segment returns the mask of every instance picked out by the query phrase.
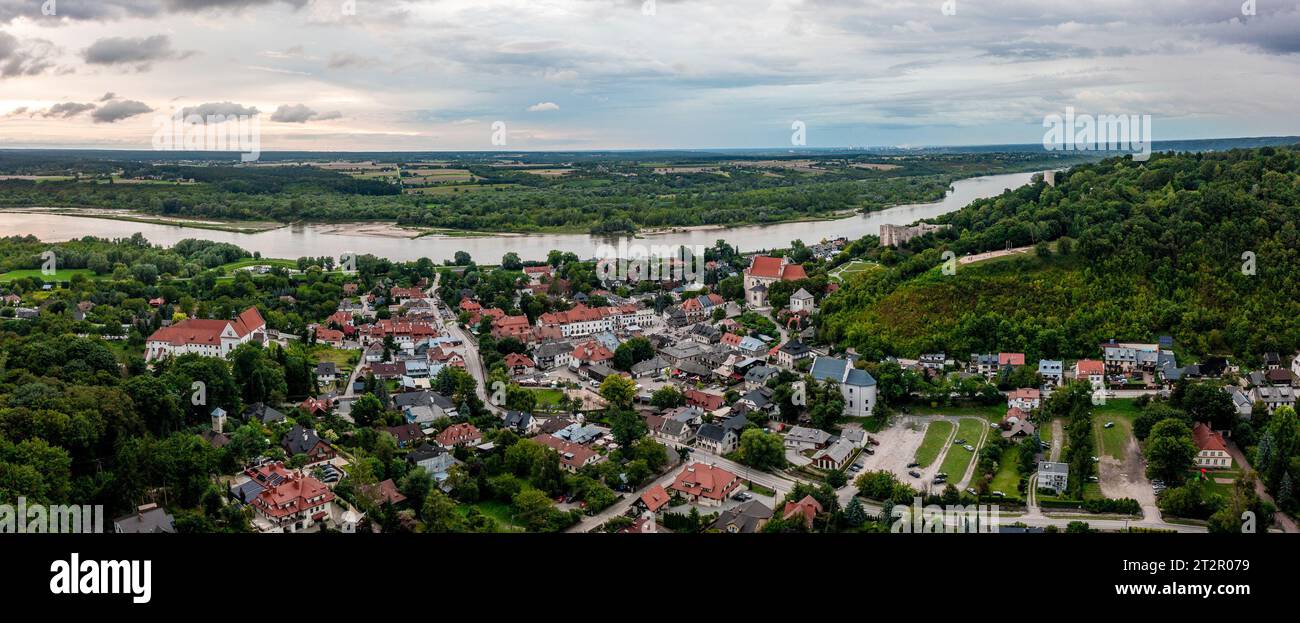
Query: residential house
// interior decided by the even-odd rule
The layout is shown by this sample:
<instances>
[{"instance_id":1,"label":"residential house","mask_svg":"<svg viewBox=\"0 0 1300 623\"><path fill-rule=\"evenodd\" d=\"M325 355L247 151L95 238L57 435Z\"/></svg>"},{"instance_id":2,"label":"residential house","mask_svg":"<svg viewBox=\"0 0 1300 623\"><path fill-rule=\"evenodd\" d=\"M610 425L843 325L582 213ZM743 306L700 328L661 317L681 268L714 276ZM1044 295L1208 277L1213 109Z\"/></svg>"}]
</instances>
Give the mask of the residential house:
<instances>
[{"instance_id":1,"label":"residential house","mask_svg":"<svg viewBox=\"0 0 1300 623\"><path fill-rule=\"evenodd\" d=\"M806 344L797 339L792 339L775 351L775 358L778 363L787 367L794 368L797 362L814 356L811 350Z\"/></svg>"},{"instance_id":2,"label":"residential house","mask_svg":"<svg viewBox=\"0 0 1300 623\"><path fill-rule=\"evenodd\" d=\"M391 427L385 427L385 432L391 435L395 438L399 448L406 448L414 445L418 442L424 439L424 433L420 426L414 423L408 423L403 425Z\"/></svg>"},{"instance_id":3,"label":"residential house","mask_svg":"<svg viewBox=\"0 0 1300 623\"><path fill-rule=\"evenodd\" d=\"M1041 404L1041 391L1035 388L1019 388L1007 393L1007 408L1016 408L1028 412L1037 409Z\"/></svg>"},{"instance_id":4,"label":"residential house","mask_svg":"<svg viewBox=\"0 0 1300 623\"><path fill-rule=\"evenodd\" d=\"M114 532L120 534L137 533L175 533L174 517L156 503L150 503L137 507L137 512L114 519Z\"/></svg>"},{"instance_id":5,"label":"residential house","mask_svg":"<svg viewBox=\"0 0 1300 623\"><path fill-rule=\"evenodd\" d=\"M757 500L750 500L735 507L720 512L717 518L710 527L724 533L739 534L750 534L760 532L773 516L773 511Z\"/></svg>"},{"instance_id":6,"label":"residential house","mask_svg":"<svg viewBox=\"0 0 1300 623\"><path fill-rule=\"evenodd\" d=\"M295 426L287 432L281 441L281 445L289 457L303 455L307 457L306 465L312 465L330 460L336 457L336 452L328 443L321 439L314 429L308 429L299 424L295 424Z\"/></svg>"},{"instance_id":7,"label":"residential house","mask_svg":"<svg viewBox=\"0 0 1300 623\"><path fill-rule=\"evenodd\" d=\"M1105 363L1099 360L1083 359L1077 361L1075 365L1075 380L1088 380L1094 390L1102 389L1105 385Z\"/></svg>"},{"instance_id":8,"label":"residential house","mask_svg":"<svg viewBox=\"0 0 1300 623\"><path fill-rule=\"evenodd\" d=\"M553 450L559 454L561 467L571 473L577 472L582 467L600 462L604 458L589 447L546 434L541 434L530 439Z\"/></svg>"},{"instance_id":9,"label":"residential house","mask_svg":"<svg viewBox=\"0 0 1300 623\"><path fill-rule=\"evenodd\" d=\"M821 449L829 443L832 437L830 433L819 429L800 426L794 426L787 431L784 442L786 448L800 451Z\"/></svg>"},{"instance_id":10,"label":"residential house","mask_svg":"<svg viewBox=\"0 0 1300 623\"><path fill-rule=\"evenodd\" d=\"M514 376L519 376L530 375L536 372L536 365L534 361L526 355L519 353L508 353L505 357L505 363L508 373Z\"/></svg>"},{"instance_id":11,"label":"residential house","mask_svg":"<svg viewBox=\"0 0 1300 623\"><path fill-rule=\"evenodd\" d=\"M328 362L320 362L316 367L316 374L317 382L323 385L332 385L337 380L337 368L335 362L330 361Z\"/></svg>"},{"instance_id":12,"label":"residential house","mask_svg":"<svg viewBox=\"0 0 1300 623\"><path fill-rule=\"evenodd\" d=\"M1252 402L1262 402L1267 408L1269 415L1273 414L1277 409L1284 406L1295 407L1295 388L1287 387L1258 386L1251 389L1249 396Z\"/></svg>"},{"instance_id":13,"label":"residential house","mask_svg":"<svg viewBox=\"0 0 1300 623\"><path fill-rule=\"evenodd\" d=\"M778 368L761 365L756 365L748 370L744 377L745 387L750 390L766 386L767 381L780 373Z\"/></svg>"},{"instance_id":14,"label":"residential house","mask_svg":"<svg viewBox=\"0 0 1300 623\"><path fill-rule=\"evenodd\" d=\"M256 526L266 532L294 532L308 529L318 524L331 515L331 506L336 496L325 484L313 477L290 473L287 478L261 491L250 503L257 516Z\"/></svg>"},{"instance_id":15,"label":"residential house","mask_svg":"<svg viewBox=\"0 0 1300 623\"><path fill-rule=\"evenodd\" d=\"M1206 424L1198 421L1194 424L1192 432L1194 442L1198 450L1195 460L1197 466L1206 469L1231 469L1233 462L1221 433L1214 431Z\"/></svg>"},{"instance_id":16,"label":"residential house","mask_svg":"<svg viewBox=\"0 0 1300 623\"><path fill-rule=\"evenodd\" d=\"M413 466L423 469L433 477L435 482L442 483L447 479L450 468L458 463L451 453L445 448L432 444L427 444L418 447L409 452L406 457L407 462Z\"/></svg>"},{"instance_id":17,"label":"residential house","mask_svg":"<svg viewBox=\"0 0 1300 623\"><path fill-rule=\"evenodd\" d=\"M382 505L386 504L395 505L405 502L407 498L398 490L397 486L392 479L388 479L376 484L361 485L357 488L357 492L363 497L371 501L377 505Z\"/></svg>"},{"instance_id":18,"label":"residential house","mask_svg":"<svg viewBox=\"0 0 1300 623\"><path fill-rule=\"evenodd\" d=\"M529 413L521 411L507 411L503 417L503 426L512 430L522 436L530 436L536 433L539 427L537 420Z\"/></svg>"},{"instance_id":19,"label":"residential house","mask_svg":"<svg viewBox=\"0 0 1300 623\"><path fill-rule=\"evenodd\" d=\"M1156 344L1122 343L1112 340L1101 345L1103 363L1108 371L1123 373L1130 373L1138 371L1153 371L1158 366L1160 346Z\"/></svg>"},{"instance_id":20,"label":"residential house","mask_svg":"<svg viewBox=\"0 0 1300 623\"><path fill-rule=\"evenodd\" d=\"M688 390L684 393L687 404L710 412L721 408L725 401L725 397L721 394L699 390L693 388Z\"/></svg>"},{"instance_id":21,"label":"residential house","mask_svg":"<svg viewBox=\"0 0 1300 623\"><path fill-rule=\"evenodd\" d=\"M538 367L542 369L547 370L564 367L568 365L575 347L567 341L548 341L539 344L532 352L532 357Z\"/></svg>"},{"instance_id":22,"label":"residential house","mask_svg":"<svg viewBox=\"0 0 1300 623\"><path fill-rule=\"evenodd\" d=\"M647 512L656 513L662 509L670 502L671 496L660 484L654 484L639 497L638 502L641 508Z\"/></svg>"},{"instance_id":23,"label":"residential house","mask_svg":"<svg viewBox=\"0 0 1300 623\"><path fill-rule=\"evenodd\" d=\"M1052 489L1058 493L1065 490L1068 485L1069 469L1067 463L1044 461L1039 463L1038 474L1038 488L1043 489Z\"/></svg>"},{"instance_id":24,"label":"residential house","mask_svg":"<svg viewBox=\"0 0 1300 623\"><path fill-rule=\"evenodd\" d=\"M482 442L482 435L476 427L468 423L460 423L451 425L438 434L435 438L439 445L449 449L462 446L475 446Z\"/></svg>"},{"instance_id":25,"label":"residential house","mask_svg":"<svg viewBox=\"0 0 1300 623\"><path fill-rule=\"evenodd\" d=\"M1038 373L1045 384L1052 386L1060 386L1063 382L1063 362L1059 360L1044 360L1039 361Z\"/></svg>"},{"instance_id":26,"label":"residential house","mask_svg":"<svg viewBox=\"0 0 1300 623\"><path fill-rule=\"evenodd\" d=\"M740 484L740 477L726 470L706 463L697 462L684 467L668 489L678 493L690 501L705 506L719 506Z\"/></svg>"},{"instance_id":27,"label":"residential house","mask_svg":"<svg viewBox=\"0 0 1300 623\"><path fill-rule=\"evenodd\" d=\"M782 515L783 519L788 521L793 520L798 520L802 521L808 530L812 530L814 521L817 515L824 511L820 503L810 495L808 495L796 502L789 502L785 504Z\"/></svg>"},{"instance_id":28,"label":"residential house","mask_svg":"<svg viewBox=\"0 0 1300 623\"><path fill-rule=\"evenodd\" d=\"M263 403L258 402L250 405L244 410L244 418L248 420L256 420L267 425L285 421L286 415Z\"/></svg>"},{"instance_id":29,"label":"residential house","mask_svg":"<svg viewBox=\"0 0 1300 623\"><path fill-rule=\"evenodd\" d=\"M735 450L738 442L738 434L732 429L716 424L708 423L700 426L696 434L696 445L719 455L724 455Z\"/></svg>"}]
</instances>

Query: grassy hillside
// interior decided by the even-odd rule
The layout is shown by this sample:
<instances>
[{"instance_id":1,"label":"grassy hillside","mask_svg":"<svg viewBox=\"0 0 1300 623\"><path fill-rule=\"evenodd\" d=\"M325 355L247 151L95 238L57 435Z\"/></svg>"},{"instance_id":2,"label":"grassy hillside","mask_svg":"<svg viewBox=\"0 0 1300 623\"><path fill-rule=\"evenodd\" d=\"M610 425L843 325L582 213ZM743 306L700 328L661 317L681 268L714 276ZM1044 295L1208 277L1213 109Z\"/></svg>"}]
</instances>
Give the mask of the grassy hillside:
<instances>
[{"instance_id":1,"label":"grassy hillside","mask_svg":"<svg viewBox=\"0 0 1300 623\"><path fill-rule=\"evenodd\" d=\"M855 245L856 255L879 261L889 269L853 278L825 303L820 337L871 354L915 355L931 349L960 353L991 350L1022 350L1032 357L1078 357L1096 354L1096 345L1104 339L1151 340L1162 334L1174 335L1185 355L1228 354L1253 362L1265 351L1293 352L1300 347L1300 233L1300 157L1294 149L1265 148L1209 154L1156 155L1145 164L1119 158L1074 168L1051 187L1040 182L978 202L938 220L953 225L949 230L913 241L904 249L882 249L872 244ZM959 266L954 276L941 273L944 250L962 256L1008 246L1040 245L1038 253ZM1246 260L1246 253L1254 253L1253 275Z\"/></svg>"}]
</instances>

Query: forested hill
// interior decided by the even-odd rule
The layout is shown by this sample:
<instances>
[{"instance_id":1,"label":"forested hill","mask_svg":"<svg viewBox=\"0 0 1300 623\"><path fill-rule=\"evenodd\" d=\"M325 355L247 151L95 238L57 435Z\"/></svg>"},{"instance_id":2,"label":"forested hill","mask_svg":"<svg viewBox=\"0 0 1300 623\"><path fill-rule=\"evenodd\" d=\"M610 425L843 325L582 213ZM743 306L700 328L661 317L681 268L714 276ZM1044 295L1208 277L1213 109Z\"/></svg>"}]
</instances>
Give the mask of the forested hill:
<instances>
[{"instance_id":1,"label":"forested hill","mask_svg":"<svg viewBox=\"0 0 1300 623\"><path fill-rule=\"evenodd\" d=\"M1264 351L1295 352L1300 346L1300 154L1295 146L1209 153L1153 155L1145 164L1118 157L1058 173L1055 187L1039 182L978 202L937 220L953 227L913 241L905 249L880 249L873 239L849 247L857 255L880 261L887 268L857 277L825 301L819 337L871 356L941 351L960 356L987 351L1023 351L1031 358L1096 356L1098 344L1106 339L1151 340L1166 333L1175 337L1180 362L1208 354L1232 355L1247 363L1256 363ZM1033 253L958 266L955 276L942 274L942 252L952 249L958 257L1007 247L1037 245Z\"/></svg>"}]
</instances>

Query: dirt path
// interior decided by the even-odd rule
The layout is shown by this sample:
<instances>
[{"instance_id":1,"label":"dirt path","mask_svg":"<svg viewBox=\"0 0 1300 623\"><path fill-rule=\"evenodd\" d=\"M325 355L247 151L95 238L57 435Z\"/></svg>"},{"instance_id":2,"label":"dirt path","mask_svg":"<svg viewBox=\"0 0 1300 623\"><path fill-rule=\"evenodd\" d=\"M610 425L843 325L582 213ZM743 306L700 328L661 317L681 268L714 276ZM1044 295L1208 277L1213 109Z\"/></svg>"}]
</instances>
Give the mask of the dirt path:
<instances>
[{"instance_id":1,"label":"dirt path","mask_svg":"<svg viewBox=\"0 0 1300 623\"><path fill-rule=\"evenodd\" d=\"M990 428L986 422L982 422L980 439L972 445L976 447L970 462L962 478L956 485L958 490L964 490L970 486L969 482L978 466L979 460L979 455L989 434Z\"/></svg>"},{"instance_id":2,"label":"dirt path","mask_svg":"<svg viewBox=\"0 0 1300 623\"><path fill-rule=\"evenodd\" d=\"M1145 475L1145 466L1138 443L1131 435L1126 446L1123 461L1106 455L1101 456L1098 471L1102 494L1108 498L1133 498L1142 506L1143 520L1160 521L1160 516L1155 495L1150 483ZM1101 447L1099 438L1097 448Z\"/></svg>"},{"instance_id":3,"label":"dirt path","mask_svg":"<svg viewBox=\"0 0 1300 623\"><path fill-rule=\"evenodd\" d=\"M1052 440L1050 449L1049 460L1052 462L1059 462L1063 443L1062 441L1064 434L1062 421L1058 418L1051 421L1052 433Z\"/></svg>"}]
</instances>

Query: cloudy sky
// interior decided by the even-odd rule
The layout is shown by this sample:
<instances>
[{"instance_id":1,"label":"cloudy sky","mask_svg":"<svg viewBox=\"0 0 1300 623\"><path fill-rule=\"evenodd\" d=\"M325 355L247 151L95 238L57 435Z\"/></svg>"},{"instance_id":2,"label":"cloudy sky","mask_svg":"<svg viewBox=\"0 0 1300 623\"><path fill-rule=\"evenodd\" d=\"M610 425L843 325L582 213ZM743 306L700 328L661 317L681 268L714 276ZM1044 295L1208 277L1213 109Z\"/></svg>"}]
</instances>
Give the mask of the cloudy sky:
<instances>
[{"instance_id":1,"label":"cloudy sky","mask_svg":"<svg viewBox=\"0 0 1300 623\"><path fill-rule=\"evenodd\" d=\"M1072 107L1084 114L1151 114L1155 140L1300 134L1300 0L1238 0L333 0L0 0L0 147L149 148L155 119L177 111L259 115L263 149L356 150L492 149L492 123L505 122L509 147L523 149L709 148L789 146L792 122L806 123L809 147L1039 143L1044 116Z\"/></svg>"}]
</instances>

